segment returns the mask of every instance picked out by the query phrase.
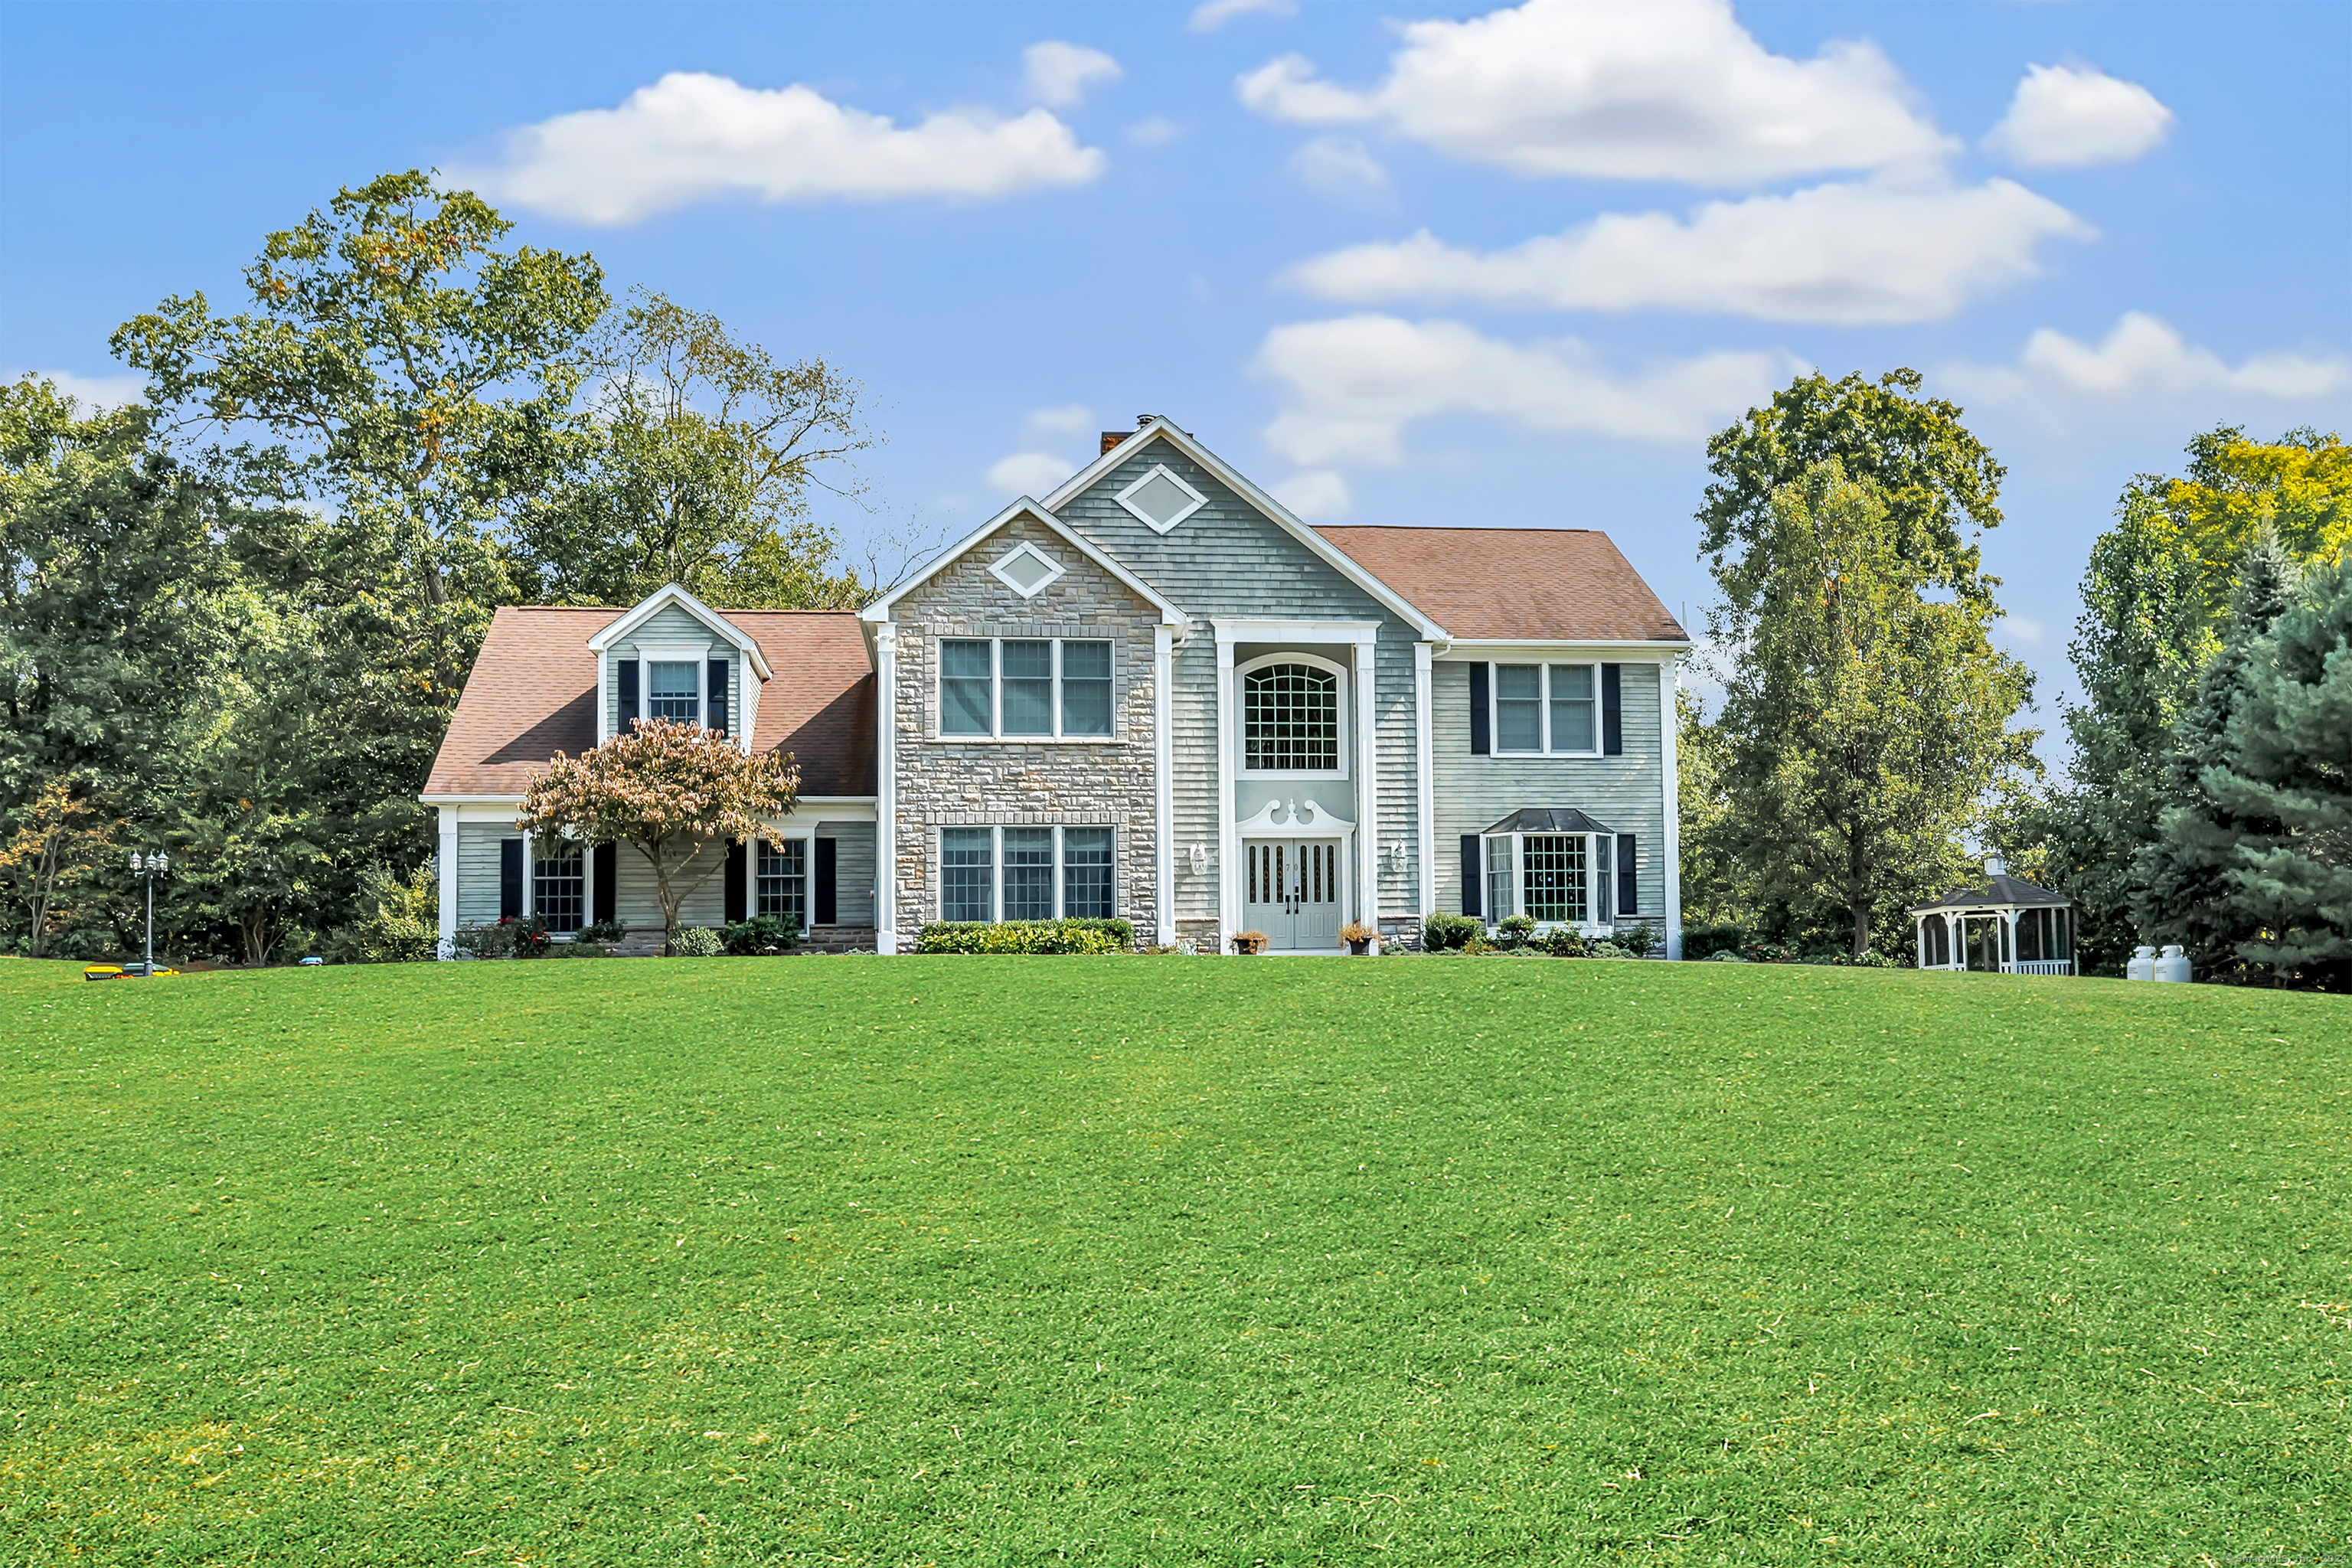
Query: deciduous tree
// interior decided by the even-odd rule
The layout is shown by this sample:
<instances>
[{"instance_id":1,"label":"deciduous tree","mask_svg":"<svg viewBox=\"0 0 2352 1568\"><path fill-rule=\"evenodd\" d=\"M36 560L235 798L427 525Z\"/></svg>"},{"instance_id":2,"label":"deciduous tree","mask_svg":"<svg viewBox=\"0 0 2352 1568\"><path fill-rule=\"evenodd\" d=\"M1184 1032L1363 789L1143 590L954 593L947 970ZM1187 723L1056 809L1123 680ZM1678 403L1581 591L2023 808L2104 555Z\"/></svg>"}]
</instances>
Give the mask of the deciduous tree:
<instances>
[{"instance_id":1,"label":"deciduous tree","mask_svg":"<svg viewBox=\"0 0 2352 1568\"><path fill-rule=\"evenodd\" d=\"M1961 865L1962 836L1979 824L1995 792L2032 770L2032 733L2009 727L2032 693L2026 668L1990 647L1986 627L1998 614L1988 591L1929 599L1938 569L1915 553L1919 521L1896 517L1874 483L1852 479L1834 457L1813 464L1773 491L1766 516L1744 530L1744 550L1718 560L1715 574L1724 597L1709 613L1709 632L1727 665L1719 765L1726 828L1763 905L1801 928L1835 910L1855 957L1869 951L1876 921L1897 900L1939 888Z\"/></svg>"},{"instance_id":2,"label":"deciduous tree","mask_svg":"<svg viewBox=\"0 0 2352 1568\"><path fill-rule=\"evenodd\" d=\"M750 841L793 806L800 775L791 755L773 752L747 753L730 738L694 725L665 720L636 721L632 731L575 758L561 753L533 779L517 821L531 836L570 838L584 845L627 844L653 869L667 939L675 939L682 901L717 869L718 857L704 855L698 869L693 865L701 851L726 839Z\"/></svg>"},{"instance_id":3,"label":"deciduous tree","mask_svg":"<svg viewBox=\"0 0 2352 1568\"><path fill-rule=\"evenodd\" d=\"M592 407L567 435L572 458L562 483L520 514L514 533L524 566L539 578L538 596L551 603L629 604L673 581L709 602L743 608L836 608L855 605L861 589L854 573L834 571L839 538L811 516L810 491L856 492L847 461L873 441L864 426L859 384L820 358L779 365L764 349L738 340L719 319L646 294L604 336L598 358L603 385Z\"/></svg>"}]
</instances>

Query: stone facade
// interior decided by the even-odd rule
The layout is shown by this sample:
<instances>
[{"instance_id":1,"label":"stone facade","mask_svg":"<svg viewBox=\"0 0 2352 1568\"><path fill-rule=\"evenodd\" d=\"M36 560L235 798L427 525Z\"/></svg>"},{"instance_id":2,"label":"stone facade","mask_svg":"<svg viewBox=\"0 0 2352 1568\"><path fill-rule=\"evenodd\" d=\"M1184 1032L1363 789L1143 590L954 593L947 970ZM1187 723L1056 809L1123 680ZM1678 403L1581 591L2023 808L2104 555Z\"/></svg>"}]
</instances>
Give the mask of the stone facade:
<instances>
[{"instance_id":1,"label":"stone facade","mask_svg":"<svg viewBox=\"0 0 2352 1568\"><path fill-rule=\"evenodd\" d=\"M895 605L898 670L892 704L898 794L896 846L898 942L910 951L923 925L940 918L941 828L971 826L1110 826L1114 831L1114 908L1147 942L1158 921L1154 652L1159 611L1045 525L1019 516ZM1112 733L1108 740L998 740L941 737L939 710L939 658L943 638L1085 638L1112 643ZM1063 568L1063 574L1026 599L989 568L1024 542Z\"/></svg>"}]
</instances>

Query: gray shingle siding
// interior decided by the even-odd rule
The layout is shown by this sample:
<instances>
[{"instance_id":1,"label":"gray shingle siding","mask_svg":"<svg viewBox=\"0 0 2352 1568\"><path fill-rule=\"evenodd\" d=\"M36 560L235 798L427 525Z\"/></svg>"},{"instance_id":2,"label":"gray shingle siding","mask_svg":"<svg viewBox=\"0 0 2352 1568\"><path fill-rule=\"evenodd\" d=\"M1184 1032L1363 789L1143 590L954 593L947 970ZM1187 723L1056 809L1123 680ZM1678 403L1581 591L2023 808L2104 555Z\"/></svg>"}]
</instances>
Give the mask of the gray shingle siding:
<instances>
[{"instance_id":1,"label":"gray shingle siding","mask_svg":"<svg viewBox=\"0 0 2352 1568\"><path fill-rule=\"evenodd\" d=\"M1470 752L1469 663L1440 659L1433 676L1433 720L1438 907L1451 912L1460 912L1459 835L1479 832L1522 806L1578 807L1612 828L1636 835L1639 913L1654 921L1664 918L1662 697L1662 668L1653 663L1622 663L1621 679L1623 755L1591 758L1498 757Z\"/></svg>"}]
</instances>

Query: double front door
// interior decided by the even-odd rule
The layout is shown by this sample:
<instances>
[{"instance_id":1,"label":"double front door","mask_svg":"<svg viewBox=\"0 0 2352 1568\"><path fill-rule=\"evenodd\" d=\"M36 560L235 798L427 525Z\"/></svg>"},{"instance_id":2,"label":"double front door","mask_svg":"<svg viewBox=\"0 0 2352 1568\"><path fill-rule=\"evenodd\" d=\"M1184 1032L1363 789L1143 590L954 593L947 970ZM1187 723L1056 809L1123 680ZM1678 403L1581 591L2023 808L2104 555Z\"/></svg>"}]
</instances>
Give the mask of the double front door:
<instances>
[{"instance_id":1,"label":"double front door","mask_svg":"<svg viewBox=\"0 0 2352 1568\"><path fill-rule=\"evenodd\" d=\"M1339 947L1341 891L1340 843L1337 840L1250 841L1244 845L1246 879L1244 916L1245 928L1265 932L1272 950L1334 951Z\"/></svg>"}]
</instances>

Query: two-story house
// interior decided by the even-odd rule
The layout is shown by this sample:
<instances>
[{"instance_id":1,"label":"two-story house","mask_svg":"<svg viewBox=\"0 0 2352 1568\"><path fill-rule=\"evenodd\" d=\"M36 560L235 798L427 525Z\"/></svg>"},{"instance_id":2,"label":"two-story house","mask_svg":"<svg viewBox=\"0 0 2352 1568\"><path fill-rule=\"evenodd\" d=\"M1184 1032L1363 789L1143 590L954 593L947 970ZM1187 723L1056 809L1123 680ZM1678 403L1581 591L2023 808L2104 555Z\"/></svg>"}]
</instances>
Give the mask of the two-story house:
<instances>
[{"instance_id":1,"label":"two-story house","mask_svg":"<svg viewBox=\"0 0 2352 1568\"><path fill-rule=\"evenodd\" d=\"M1603 533L1583 530L1308 526L1188 434L1157 417L1103 437L1100 456L1044 500L1019 499L860 613L719 612L673 586L628 609L521 608L499 611L422 798L440 810L443 935L509 914L539 913L560 934L597 918L657 930L650 871L630 849L526 843L513 816L532 770L655 716L694 720L749 748L788 750L803 771L800 806L757 844L712 847L710 874L686 911L694 923L791 912L825 946L908 952L929 921L1121 915L1151 942L1223 952L1238 931L1265 931L1275 951L1337 952L1343 921L1371 923L1390 946L1412 946L1429 910L1574 923L1591 932L1647 921L1680 952L1673 690L1687 637Z\"/></svg>"}]
</instances>

